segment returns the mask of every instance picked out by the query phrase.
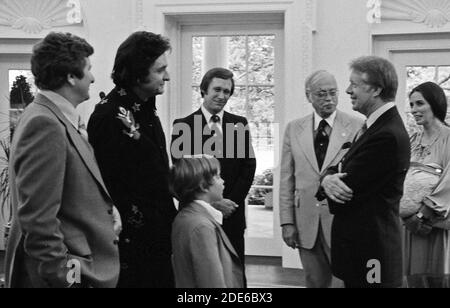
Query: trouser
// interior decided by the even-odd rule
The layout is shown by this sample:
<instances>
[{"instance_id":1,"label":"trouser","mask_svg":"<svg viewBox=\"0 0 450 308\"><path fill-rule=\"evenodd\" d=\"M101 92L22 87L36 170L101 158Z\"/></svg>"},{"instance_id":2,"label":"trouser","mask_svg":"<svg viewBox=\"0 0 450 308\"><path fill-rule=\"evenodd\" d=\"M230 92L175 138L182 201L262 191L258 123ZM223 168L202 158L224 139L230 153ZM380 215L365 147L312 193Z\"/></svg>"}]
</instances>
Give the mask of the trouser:
<instances>
[{"instance_id":1,"label":"trouser","mask_svg":"<svg viewBox=\"0 0 450 308\"><path fill-rule=\"evenodd\" d=\"M306 284L307 288L330 288L332 285L333 278L331 266L331 250L325 239L320 222L319 222L319 228L315 246L311 249L300 248L299 250L300 256L304 269L306 277Z\"/></svg>"}]
</instances>

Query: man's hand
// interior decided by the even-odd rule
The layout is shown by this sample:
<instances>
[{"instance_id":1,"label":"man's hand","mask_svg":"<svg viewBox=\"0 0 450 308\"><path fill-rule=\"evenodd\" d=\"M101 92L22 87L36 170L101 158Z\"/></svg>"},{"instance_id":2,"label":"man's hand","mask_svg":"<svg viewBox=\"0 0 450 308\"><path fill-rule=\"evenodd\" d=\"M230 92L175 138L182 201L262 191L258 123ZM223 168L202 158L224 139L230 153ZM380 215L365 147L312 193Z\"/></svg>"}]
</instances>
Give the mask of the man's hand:
<instances>
[{"instance_id":1,"label":"man's hand","mask_svg":"<svg viewBox=\"0 0 450 308\"><path fill-rule=\"evenodd\" d=\"M223 215L225 219L230 217L236 210L239 206L234 202L228 199L223 199L223 200L215 202L211 204L214 208L220 211Z\"/></svg>"},{"instance_id":2,"label":"man's hand","mask_svg":"<svg viewBox=\"0 0 450 308\"><path fill-rule=\"evenodd\" d=\"M117 237L117 239L122 231L122 224L121 217L119 212L115 206L113 206L113 225L114 231Z\"/></svg>"},{"instance_id":3,"label":"man's hand","mask_svg":"<svg viewBox=\"0 0 450 308\"><path fill-rule=\"evenodd\" d=\"M324 178L321 184L325 191L328 197L335 202L341 204L345 204L353 199L353 191L341 180L348 175L344 173L337 173L339 174L329 175Z\"/></svg>"},{"instance_id":4,"label":"man's hand","mask_svg":"<svg viewBox=\"0 0 450 308\"><path fill-rule=\"evenodd\" d=\"M282 226L282 233L283 239L287 246L293 249L297 249L300 245L299 240L299 236L297 228L293 225L286 225Z\"/></svg>"}]
</instances>

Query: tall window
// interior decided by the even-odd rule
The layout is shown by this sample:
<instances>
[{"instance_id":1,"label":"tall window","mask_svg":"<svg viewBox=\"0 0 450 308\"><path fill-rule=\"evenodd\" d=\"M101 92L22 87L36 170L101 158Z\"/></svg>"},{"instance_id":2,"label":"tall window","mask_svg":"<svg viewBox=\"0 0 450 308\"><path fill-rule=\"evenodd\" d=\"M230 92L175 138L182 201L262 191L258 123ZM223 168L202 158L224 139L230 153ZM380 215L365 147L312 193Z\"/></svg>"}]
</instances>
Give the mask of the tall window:
<instances>
[{"instance_id":1,"label":"tall window","mask_svg":"<svg viewBox=\"0 0 450 308\"><path fill-rule=\"evenodd\" d=\"M226 111L246 117L250 124L253 145L257 160L257 168L254 185L249 193L248 202L250 214L248 216L248 235L256 238L273 237L273 174L275 155L274 141L275 133L275 35L243 35L227 36L221 35L219 36L194 36L192 40L193 52L193 74L192 83L193 111L198 110L202 103L200 88L201 79L205 72L212 67L208 67L208 60L212 56L217 58L209 62L220 63L234 73L235 85L235 93L230 99L225 109Z\"/></svg>"}]
</instances>

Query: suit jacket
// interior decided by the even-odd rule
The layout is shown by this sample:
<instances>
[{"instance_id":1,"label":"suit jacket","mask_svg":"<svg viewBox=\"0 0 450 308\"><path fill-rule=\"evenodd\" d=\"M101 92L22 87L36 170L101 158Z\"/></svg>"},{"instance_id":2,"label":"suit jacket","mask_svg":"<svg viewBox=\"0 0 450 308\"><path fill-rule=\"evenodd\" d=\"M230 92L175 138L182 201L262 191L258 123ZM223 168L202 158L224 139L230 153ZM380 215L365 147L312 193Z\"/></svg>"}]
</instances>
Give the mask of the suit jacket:
<instances>
[{"instance_id":1,"label":"suit jacket","mask_svg":"<svg viewBox=\"0 0 450 308\"><path fill-rule=\"evenodd\" d=\"M89 145L60 111L57 106L39 93L34 102L26 109L17 126L11 148L10 171L11 199L13 207L13 223L6 255L6 278L8 287L67 287L68 262L74 258L81 263L81 285L93 287L116 287L119 274L119 258L116 237L113 229L112 202L105 187L92 150Z\"/></svg>"},{"instance_id":2,"label":"suit jacket","mask_svg":"<svg viewBox=\"0 0 450 308\"><path fill-rule=\"evenodd\" d=\"M115 87L102 102L97 105L88 123L89 140L94 148L101 172L112 198L122 217L123 223L120 246L120 253L122 269L119 287L138 287L144 285L148 287L173 287L173 276L170 259L171 253L171 242L170 238L172 222L177 212L169 188L168 178L169 170L169 159L167 154L165 136L159 118L156 114L155 102L154 98L145 103L131 91ZM134 140L123 133L124 127L121 121L116 118L121 107L132 114L141 135L140 140ZM152 272L144 277L137 277L142 273L142 267Z\"/></svg>"},{"instance_id":3,"label":"suit jacket","mask_svg":"<svg viewBox=\"0 0 450 308\"><path fill-rule=\"evenodd\" d=\"M245 200L250 189L254 178L256 167L256 161L251 142L249 129L243 135L245 139L239 139L239 134L234 132L233 142L223 142L223 148L224 158L217 157L221 165L221 176L225 181L224 197L235 202L239 207L233 215L224 221L223 227L228 236L238 235L243 234L246 227L245 216ZM174 120L174 131L172 137L172 147L171 152L173 161L180 157L176 147L176 140L179 138L186 138L186 142L181 149L183 155L208 154L203 152L203 147L211 136L204 116L200 108L199 110L185 118ZM237 127L246 127L248 123L246 118L235 115L225 112L222 121L223 140L231 139L227 128ZM176 131L179 127L188 129L192 135L184 135L184 131ZM231 158L228 154L232 154Z\"/></svg>"},{"instance_id":4,"label":"suit jacket","mask_svg":"<svg viewBox=\"0 0 450 308\"><path fill-rule=\"evenodd\" d=\"M200 204L192 203L187 206L183 207L175 219L173 226L172 238L173 254L173 263L176 285L177 288L243 288L244 284L243 279L243 272L239 257L222 228L205 209Z\"/></svg>"},{"instance_id":5,"label":"suit jacket","mask_svg":"<svg viewBox=\"0 0 450 308\"><path fill-rule=\"evenodd\" d=\"M392 108L381 116L352 147L342 161L342 172L349 175L342 180L355 192L352 200L344 205L340 205L329 200L330 210L335 216L332 228L332 266L334 274L339 278L353 284L371 286L367 282L367 276L372 267L368 266L369 261L377 260L381 266L381 284L372 286L379 287L398 287L402 285L402 251L401 228L399 216L399 202L403 194L403 184L410 162L410 140L397 108ZM336 167L329 169L329 174L338 172Z\"/></svg>"},{"instance_id":6,"label":"suit jacket","mask_svg":"<svg viewBox=\"0 0 450 308\"><path fill-rule=\"evenodd\" d=\"M280 219L281 225L290 224L295 225L299 233L301 248L312 249L316 242L320 222L327 244L331 244L331 225L333 217L330 213L326 202L319 202L314 195L320 184L320 177L328 167L337 164L349 149L343 145L351 143L357 132L363 125L363 121L345 113L337 111L336 117L322 170L319 170L314 147L314 116L310 115L290 123L287 127L284 139L281 161L280 206Z\"/></svg>"}]
</instances>

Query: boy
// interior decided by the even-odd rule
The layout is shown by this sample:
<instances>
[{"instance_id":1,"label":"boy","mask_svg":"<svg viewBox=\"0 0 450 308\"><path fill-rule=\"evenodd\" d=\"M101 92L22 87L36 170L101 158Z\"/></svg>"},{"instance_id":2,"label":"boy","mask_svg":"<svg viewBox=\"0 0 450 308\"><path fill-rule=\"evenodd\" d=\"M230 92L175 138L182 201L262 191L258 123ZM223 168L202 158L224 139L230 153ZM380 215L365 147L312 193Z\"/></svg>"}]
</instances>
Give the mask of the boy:
<instances>
[{"instance_id":1,"label":"boy","mask_svg":"<svg viewBox=\"0 0 450 308\"><path fill-rule=\"evenodd\" d=\"M191 158L184 158L177 161L171 170L170 176L171 188L173 193L180 203L180 210L173 224L172 235L173 257L173 266L177 288L244 288L242 266L238 256L221 226L223 218L222 213L213 208L210 204L223 199L224 182L220 176L220 164L216 158L209 156L196 156Z\"/></svg>"}]
</instances>

